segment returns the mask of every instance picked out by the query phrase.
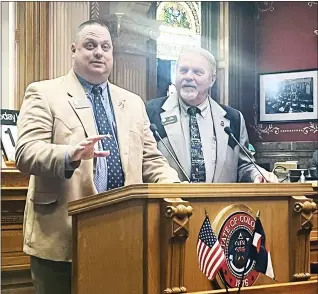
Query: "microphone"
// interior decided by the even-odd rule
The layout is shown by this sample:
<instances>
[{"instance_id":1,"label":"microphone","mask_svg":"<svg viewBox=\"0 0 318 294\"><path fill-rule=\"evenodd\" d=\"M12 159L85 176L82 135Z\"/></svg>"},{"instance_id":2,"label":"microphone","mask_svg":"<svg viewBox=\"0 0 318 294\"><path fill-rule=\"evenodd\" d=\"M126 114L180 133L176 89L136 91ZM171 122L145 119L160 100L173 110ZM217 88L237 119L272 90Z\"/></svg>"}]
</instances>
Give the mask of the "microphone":
<instances>
[{"instance_id":1,"label":"microphone","mask_svg":"<svg viewBox=\"0 0 318 294\"><path fill-rule=\"evenodd\" d=\"M191 181L187 175L185 171L173 154L166 144L165 143L161 137L158 131L156 124L151 124L150 127L150 129L153 133L156 139L157 138L158 138L160 142L164 145L165 148L168 152L174 161L180 169L188 182L190 183Z\"/></svg>"},{"instance_id":2,"label":"microphone","mask_svg":"<svg viewBox=\"0 0 318 294\"><path fill-rule=\"evenodd\" d=\"M252 159L246 151L244 145L243 147L235 137L231 128L227 126L227 127L224 128L224 130L229 136L233 138L236 143L237 143L241 150L243 150L243 151L248 158L250 162L251 162L261 175L267 183L268 182L269 182L260 170L259 168Z\"/></svg>"}]
</instances>

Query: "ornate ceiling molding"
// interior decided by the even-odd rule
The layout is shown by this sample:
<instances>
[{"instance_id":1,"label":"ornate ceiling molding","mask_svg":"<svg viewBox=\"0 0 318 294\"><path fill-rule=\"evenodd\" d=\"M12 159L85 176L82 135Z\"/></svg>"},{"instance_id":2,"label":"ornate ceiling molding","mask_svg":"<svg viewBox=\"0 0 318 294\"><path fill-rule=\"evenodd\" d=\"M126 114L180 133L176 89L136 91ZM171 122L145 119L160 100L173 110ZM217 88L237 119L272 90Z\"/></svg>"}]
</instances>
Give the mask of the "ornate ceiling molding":
<instances>
[{"instance_id":1,"label":"ornate ceiling molding","mask_svg":"<svg viewBox=\"0 0 318 294\"><path fill-rule=\"evenodd\" d=\"M317 5L318 3L318 2L310 1L308 2L308 6L312 7L313 5Z\"/></svg>"},{"instance_id":2,"label":"ornate ceiling molding","mask_svg":"<svg viewBox=\"0 0 318 294\"><path fill-rule=\"evenodd\" d=\"M273 1L267 1L263 2L257 2L256 4L258 12L257 18L259 18L260 13L269 12L267 11L271 12L274 11L275 8L273 4Z\"/></svg>"},{"instance_id":3,"label":"ornate ceiling molding","mask_svg":"<svg viewBox=\"0 0 318 294\"><path fill-rule=\"evenodd\" d=\"M309 0L308 5L309 7L313 7L313 5L317 5L318 3L318 2L310 1ZM318 30L316 30L318 29L314 30L314 34L318 36Z\"/></svg>"}]
</instances>

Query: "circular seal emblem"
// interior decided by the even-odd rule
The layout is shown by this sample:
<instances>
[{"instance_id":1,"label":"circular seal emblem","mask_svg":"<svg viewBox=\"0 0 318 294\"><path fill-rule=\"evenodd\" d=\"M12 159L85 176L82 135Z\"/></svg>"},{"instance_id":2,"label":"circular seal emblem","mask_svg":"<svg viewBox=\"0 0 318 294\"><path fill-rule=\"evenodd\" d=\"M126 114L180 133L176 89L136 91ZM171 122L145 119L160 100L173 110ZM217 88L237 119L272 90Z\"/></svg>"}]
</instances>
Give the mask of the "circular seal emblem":
<instances>
[{"instance_id":1,"label":"circular seal emblem","mask_svg":"<svg viewBox=\"0 0 318 294\"><path fill-rule=\"evenodd\" d=\"M242 286L247 287L253 285L260 274L254 270L255 265L255 261L248 258L249 248L252 241L252 236L255 225L255 220L253 211L248 207L244 205L232 205L223 209L217 216L212 225L215 229L221 246L224 251L226 258L226 263L222 268L223 276L219 276L226 285L231 288L238 287L241 281L243 273L244 271L244 277L242 281ZM222 285L219 280L220 287Z\"/></svg>"}]
</instances>

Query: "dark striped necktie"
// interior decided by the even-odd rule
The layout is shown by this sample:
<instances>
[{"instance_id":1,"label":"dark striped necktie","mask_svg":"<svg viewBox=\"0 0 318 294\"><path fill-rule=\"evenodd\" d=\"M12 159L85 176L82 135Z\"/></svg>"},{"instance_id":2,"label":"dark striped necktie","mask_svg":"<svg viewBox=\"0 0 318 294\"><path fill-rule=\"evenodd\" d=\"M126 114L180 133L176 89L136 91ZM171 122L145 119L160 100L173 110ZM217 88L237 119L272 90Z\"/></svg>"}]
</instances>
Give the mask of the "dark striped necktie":
<instances>
[{"instance_id":1,"label":"dark striped necktie","mask_svg":"<svg viewBox=\"0 0 318 294\"><path fill-rule=\"evenodd\" d=\"M206 172L204 158L203 154L202 145L198 124L196 116L197 113L202 113L198 107L191 106L193 107L189 107L187 111L189 115L190 142L191 164L191 182L206 182Z\"/></svg>"},{"instance_id":2,"label":"dark striped necktie","mask_svg":"<svg viewBox=\"0 0 318 294\"><path fill-rule=\"evenodd\" d=\"M107 158L107 190L109 190L120 187L124 186L124 176L117 141L113 129L109 120L107 116L105 108L102 101L102 90L100 86L94 86L92 90L93 96L93 101L95 118L98 129L99 134L108 136L101 141L103 150L109 150L110 154ZM96 187L100 181L105 181L106 179L101 177L101 178L95 180Z\"/></svg>"}]
</instances>

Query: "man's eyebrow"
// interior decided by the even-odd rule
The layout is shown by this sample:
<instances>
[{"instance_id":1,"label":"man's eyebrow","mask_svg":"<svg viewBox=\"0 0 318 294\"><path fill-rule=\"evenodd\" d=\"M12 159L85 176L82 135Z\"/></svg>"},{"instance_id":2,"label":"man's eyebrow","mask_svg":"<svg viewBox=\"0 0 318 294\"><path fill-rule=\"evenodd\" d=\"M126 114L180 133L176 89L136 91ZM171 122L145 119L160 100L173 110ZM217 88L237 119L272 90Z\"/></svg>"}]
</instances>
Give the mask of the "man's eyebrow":
<instances>
[{"instance_id":1,"label":"man's eyebrow","mask_svg":"<svg viewBox=\"0 0 318 294\"><path fill-rule=\"evenodd\" d=\"M93 39L89 38L85 38L84 41L85 42L97 42Z\"/></svg>"},{"instance_id":2,"label":"man's eyebrow","mask_svg":"<svg viewBox=\"0 0 318 294\"><path fill-rule=\"evenodd\" d=\"M88 43L98 43L98 41L94 39L89 38L85 38L83 43L87 44ZM105 40L101 42L103 44L112 45L112 44L111 40Z\"/></svg>"}]
</instances>

